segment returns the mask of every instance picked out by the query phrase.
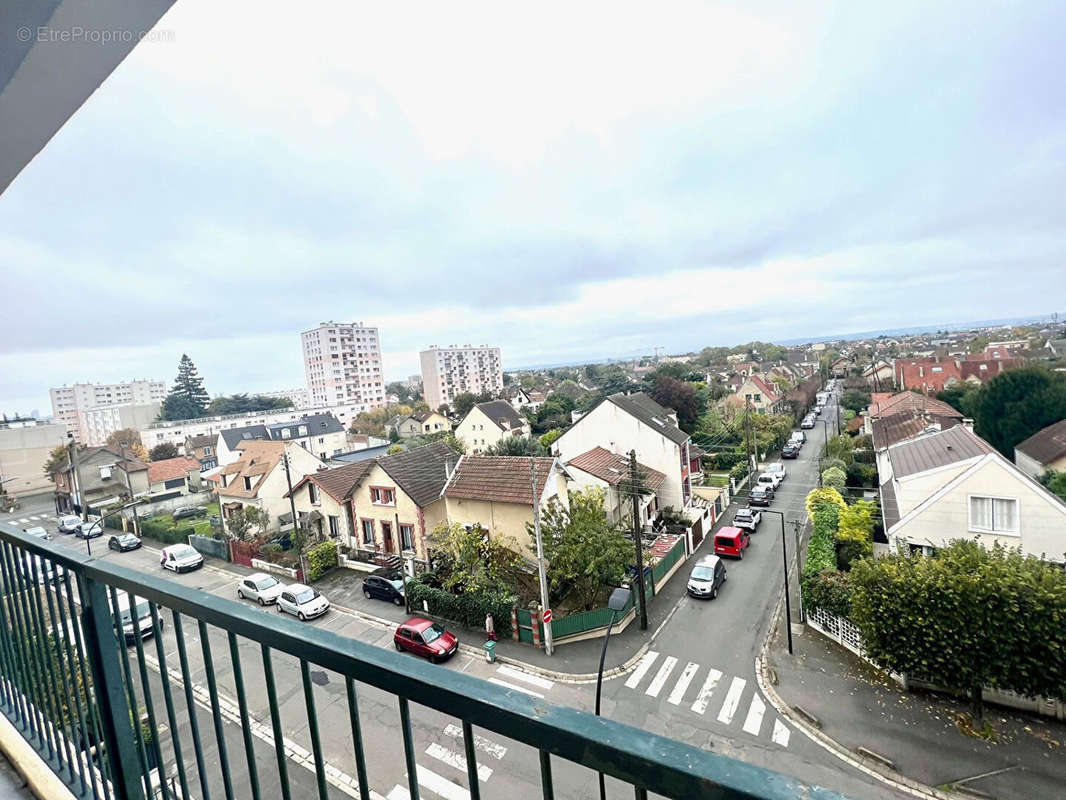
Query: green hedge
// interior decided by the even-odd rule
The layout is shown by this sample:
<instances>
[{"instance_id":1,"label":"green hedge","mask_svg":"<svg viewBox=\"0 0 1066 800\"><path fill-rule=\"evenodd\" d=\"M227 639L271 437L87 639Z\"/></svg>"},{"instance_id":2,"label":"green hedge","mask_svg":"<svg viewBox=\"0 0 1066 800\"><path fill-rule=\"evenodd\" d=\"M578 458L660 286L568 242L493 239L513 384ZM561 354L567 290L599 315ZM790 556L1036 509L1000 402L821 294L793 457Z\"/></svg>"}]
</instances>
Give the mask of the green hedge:
<instances>
[{"instance_id":1,"label":"green hedge","mask_svg":"<svg viewBox=\"0 0 1066 800\"><path fill-rule=\"evenodd\" d=\"M748 466L745 460L732 467L729 473L729 477L734 481L738 483L746 477L748 473Z\"/></svg>"},{"instance_id":2,"label":"green hedge","mask_svg":"<svg viewBox=\"0 0 1066 800\"><path fill-rule=\"evenodd\" d=\"M309 548L305 553L308 570L307 580L311 582L318 580L327 571L338 564L336 542L326 541Z\"/></svg>"},{"instance_id":3,"label":"green hedge","mask_svg":"<svg viewBox=\"0 0 1066 800\"><path fill-rule=\"evenodd\" d=\"M407 591L413 610L421 610L423 601L428 603L428 613L432 616L459 623L467 627L484 629L486 614L492 614L497 631L509 629L511 612L517 600L515 596L503 593L493 594L464 594L456 595L430 586L415 579L407 583Z\"/></svg>"},{"instance_id":4,"label":"green hedge","mask_svg":"<svg viewBox=\"0 0 1066 800\"><path fill-rule=\"evenodd\" d=\"M195 533L195 528L188 526L176 527L161 521L153 520L141 520L140 525L142 535L165 544L188 543L188 536Z\"/></svg>"},{"instance_id":5,"label":"green hedge","mask_svg":"<svg viewBox=\"0 0 1066 800\"><path fill-rule=\"evenodd\" d=\"M825 570L814 574L804 576L802 585L804 602L807 609L821 608L838 616L850 617L853 588L848 573L831 570Z\"/></svg>"},{"instance_id":6,"label":"green hedge","mask_svg":"<svg viewBox=\"0 0 1066 800\"><path fill-rule=\"evenodd\" d=\"M830 579L823 576L825 572L835 573L837 568L837 557L835 541L836 532L839 522L839 507L827 503L815 509L812 519L812 531L808 546L807 556L801 578L801 588L805 606L809 609L821 607L820 603L828 596L821 584Z\"/></svg>"},{"instance_id":7,"label":"green hedge","mask_svg":"<svg viewBox=\"0 0 1066 800\"><path fill-rule=\"evenodd\" d=\"M104 526L111 529L120 530L122 529L122 520L121 515L116 514L116 515L108 517L104 519Z\"/></svg>"}]
</instances>

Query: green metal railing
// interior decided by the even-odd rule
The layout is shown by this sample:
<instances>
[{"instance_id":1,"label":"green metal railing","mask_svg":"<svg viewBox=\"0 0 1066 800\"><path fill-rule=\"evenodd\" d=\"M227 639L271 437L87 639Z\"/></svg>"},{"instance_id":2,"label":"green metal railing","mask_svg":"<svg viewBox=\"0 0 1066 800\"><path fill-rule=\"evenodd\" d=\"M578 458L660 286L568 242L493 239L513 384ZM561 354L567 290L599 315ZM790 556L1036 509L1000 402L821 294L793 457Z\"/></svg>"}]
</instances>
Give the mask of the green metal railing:
<instances>
[{"instance_id":1,"label":"green metal railing","mask_svg":"<svg viewBox=\"0 0 1066 800\"><path fill-rule=\"evenodd\" d=\"M528 766L529 790L521 796L586 797L592 773L607 774L612 797L657 795L680 798L834 798L838 795L793 779L575 709L563 707L312 626L111 563L97 562L0 524L0 709L76 797L109 800L244 798L336 797L337 741L352 743L346 758L355 775L345 796L371 797L365 741L382 736L382 724L395 745L390 763L396 769L402 751L409 797L421 796L411 714L444 713L460 722L470 798L480 798L475 727L536 749L540 764ZM313 688L325 669L339 677L346 706L330 703L332 718L324 741L318 718L323 696ZM284 733L302 689L303 711L296 722L307 727L308 754L297 768ZM396 725L374 714L375 733L366 736L359 698L383 695L396 704ZM265 688L270 725L256 723L249 711L248 669ZM199 648L206 690L197 687L189 659ZM127 594L132 611L123 628L120 591ZM218 689L223 677L236 696L233 704ZM274 758L256 758L256 747L272 747ZM163 646L164 628L176 643L173 653ZM307 780L311 770L315 788L295 786L294 779ZM282 665L292 657L298 661L299 675ZM279 676L290 682L286 695L278 694ZM172 773L159 777L163 764L174 762ZM248 648L255 647L255 664L248 663ZM336 730L339 713L347 730Z\"/></svg>"}]
</instances>

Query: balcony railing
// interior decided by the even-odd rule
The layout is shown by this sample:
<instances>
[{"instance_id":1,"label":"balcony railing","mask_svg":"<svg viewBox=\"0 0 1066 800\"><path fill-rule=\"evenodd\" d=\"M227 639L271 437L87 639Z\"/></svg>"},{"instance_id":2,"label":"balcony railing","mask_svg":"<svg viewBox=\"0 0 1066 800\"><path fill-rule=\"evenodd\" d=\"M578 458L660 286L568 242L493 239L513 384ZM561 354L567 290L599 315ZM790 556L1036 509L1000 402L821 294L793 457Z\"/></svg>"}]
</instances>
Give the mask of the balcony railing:
<instances>
[{"instance_id":1,"label":"balcony railing","mask_svg":"<svg viewBox=\"0 0 1066 800\"><path fill-rule=\"evenodd\" d=\"M592 797L597 771L606 774L609 797L742 798L836 798L830 791L578 710L559 706L319 628L112 563L98 562L0 523L0 709L76 797L108 800L202 798L381 797L371 791L371 773L389 766L407 785L394 787L388 796L420 797L420 778L411 715L443 713L455 719L450 734L462 742L470 798L480 798L478 754L486 742L474 729L518 742L510 750L530 756L508 768L508 778L530 784L518 797ZM299 729L307 747L285 738Z\"/></svg>"}]
</instances>

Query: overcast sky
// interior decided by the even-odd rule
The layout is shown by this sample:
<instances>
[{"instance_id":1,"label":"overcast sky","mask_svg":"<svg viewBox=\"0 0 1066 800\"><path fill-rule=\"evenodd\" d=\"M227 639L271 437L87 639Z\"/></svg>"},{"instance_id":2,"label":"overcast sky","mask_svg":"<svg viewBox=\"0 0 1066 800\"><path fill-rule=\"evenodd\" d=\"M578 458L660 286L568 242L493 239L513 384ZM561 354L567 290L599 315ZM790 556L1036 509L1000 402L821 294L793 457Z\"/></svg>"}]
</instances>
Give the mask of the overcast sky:
<instances>
[{"instance_id":1,"label":"overcast sky","mask_svg":"<svg viewBox=\"0 0 1066 800\"><path fill-rule=\"evenodd\" d=\"M298 333L330 318L379 325L388 379L416 373L418 350L435 343L501 345L505 367L775 339L1050 312L1066 307L1066 89L1066 18L1057 2L894 3L484 3L257 2L180 0L158 25L173 41L143 42L0 197L0 241L4 330L0 352L0 410L49 410L47 387L71 381L173 377L182 351L194 358L212 394L303 386Z\"/></svg>"}]
</instances>

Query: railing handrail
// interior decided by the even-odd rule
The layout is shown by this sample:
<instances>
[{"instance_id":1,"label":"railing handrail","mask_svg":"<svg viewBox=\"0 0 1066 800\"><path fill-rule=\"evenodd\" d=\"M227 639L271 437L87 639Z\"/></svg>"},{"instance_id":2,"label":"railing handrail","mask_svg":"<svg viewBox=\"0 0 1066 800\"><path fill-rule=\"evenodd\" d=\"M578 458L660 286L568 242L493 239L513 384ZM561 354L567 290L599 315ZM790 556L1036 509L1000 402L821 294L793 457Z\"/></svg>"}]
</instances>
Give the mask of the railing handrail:
<instances>
[{"instance_id":1,"label":"railing handrail","mask_svg":"<svg viewBox=\"0 0 1066 800\"><path fill-rule=\"evenodd\" d=\"M839 794L750 764L721 756L626 724L503 689L478 678L403 657L382 648L284 618L264 617L262 610L115 564L97 561L21 532L7 523L0 523L0 540L45 557L75 573L246 638L523 743L658 794L686 798L707 796L791 800L798 796L828 800L840 798Z\"/></svg>"}]
</instances>

